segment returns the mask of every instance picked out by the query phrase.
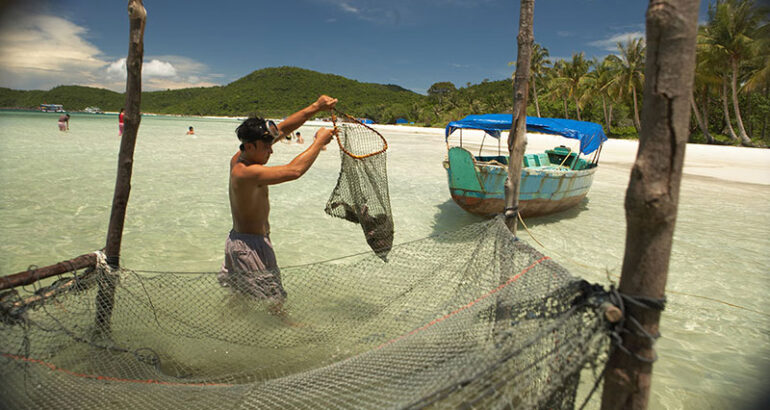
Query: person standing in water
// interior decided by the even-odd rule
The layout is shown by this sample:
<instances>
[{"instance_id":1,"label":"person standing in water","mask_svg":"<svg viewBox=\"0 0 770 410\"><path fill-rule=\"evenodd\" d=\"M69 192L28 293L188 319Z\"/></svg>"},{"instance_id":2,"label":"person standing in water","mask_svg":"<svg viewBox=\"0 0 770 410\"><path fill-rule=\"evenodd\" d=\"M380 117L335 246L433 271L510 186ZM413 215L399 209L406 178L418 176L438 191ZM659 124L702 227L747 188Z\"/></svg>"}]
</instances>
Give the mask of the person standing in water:
<instances>
[{"instance_id":1,"label":"person standing in water","mask_svg":"<svg viewBox=\"0 0 770 410\"><path fill-rule=\"evenodd\" d=\"M124 130L124 108L122 108L120 109L119 118L119 136L122 137Z\"/></svg>"},{"instance_id":2,"label":"person standing in water","mask_svg":"<svg viewBox=\"0 0 770 410\"><path fill-rule=\"evenodd\" d=\"M189 126L188 130L186 134L187 135L193 135L195 134L194 130L192 126Z\"/></svg>"},{"instance_id":3,"label":"person standing in water","mask_svg":"<svg viewBox=\"0 0 770 410\"><path fill-rule=\"evenodd\" d=\"M270 207L268 192L269 186L298 179L312 166L323 147L331 141L334 131L326 128L319 129L312 144L287 164L271 166L266 165L273 151L272 146L298 128L318 112L332 109L338 100L323 94L311 105L291 115L279 124L257 117L247 118L235 131L241 143L239 149L230 160L229 197L233 225L225 244L225 259L218 277L220 284L269 303L271 313L286 317L283 307L287 294L283 287L273 247L269 237L270 233L269 217Z\"/></svg>"},{"instance_id":4,"label":"person standing in water","mask_svg":"<svg viewBox=\"0 0 770 410\"><path fill-rule=\"evenodd\" d=\"M304 144L304 141L302 137L300 132L298 130L296 133L296 140L297 144Z\"/></svg>"},{"instance_id":5,"label":"person standing in water","mask_svg":"<svg viewBox=\"0 0 770 410\"><path fill-rule=\"evenodd\" d=\"M69 129L69 122L70 116L67 112L66 114L61 115L58 120L58 126L60 131L68 131Z\"/></svg>"}]
</instances>

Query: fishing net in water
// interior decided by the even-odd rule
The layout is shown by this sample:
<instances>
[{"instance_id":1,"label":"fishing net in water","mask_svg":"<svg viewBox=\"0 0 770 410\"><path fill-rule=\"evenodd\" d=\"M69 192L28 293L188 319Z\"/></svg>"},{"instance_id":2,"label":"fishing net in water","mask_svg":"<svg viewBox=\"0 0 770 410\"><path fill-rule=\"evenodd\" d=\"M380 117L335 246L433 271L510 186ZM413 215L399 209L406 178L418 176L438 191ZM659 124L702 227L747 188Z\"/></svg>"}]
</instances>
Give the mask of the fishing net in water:
<instances>
[{"instance_id":1,"label":"fishing net in water","mask_svg":"<svg viewBox=\"0 0 770 410\"><path fill-rule=\"evenodd\" d=\"M334 124L338 131L337 136L341 158L341 169L337 183L326 205L325 212L329 215L357 223L362 227L366 241L374 252L385 261L393 243L394 228L389 196L386 159L387 141L379 132L346 114L338 112L340 123L337 127L337 116L333 115Z\"/></svg>"},{"instance_id":2,"label":"fishing net in water","mask_svg":"<svg viewBox=\"0 0 770 410\"><path fill-rule=\"evenodd\" d=\"M603 359L609 337L599 308L602 292L573 276L553 261L513 238L500 218L393 247L387 264L373 253L280 270L288 297L284 305L288 318L271 315L263 303L241 294L248 290L221 287L215 273L147 272L122 269L112 275L102 268L60 279L45 288L8 290L0 298L0 393L3 407L18 409L75 408L89 409L340 408L468 407L489 408L572 408L593 385L586 377ZM98 288L108 277L117 277L110 333L95 331L95 301Z\"/></svg>"}]
</instances>

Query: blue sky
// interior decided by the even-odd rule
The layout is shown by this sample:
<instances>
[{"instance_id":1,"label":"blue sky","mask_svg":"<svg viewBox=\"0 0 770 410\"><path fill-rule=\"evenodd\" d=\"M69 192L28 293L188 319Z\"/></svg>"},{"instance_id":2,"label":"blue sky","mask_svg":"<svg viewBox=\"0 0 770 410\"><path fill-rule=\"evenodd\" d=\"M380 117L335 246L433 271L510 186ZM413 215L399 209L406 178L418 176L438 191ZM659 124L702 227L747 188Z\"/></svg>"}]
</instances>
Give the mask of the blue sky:
<instances>
[{"instance_id":1,"label":"blue sky","mask_svg":"<svg viewBox=\"0 0 770 410\"><path fill-rule=\"evenodd\" d=\"M296 66L366 82L396 84L423 94L435 82L452 81L457 87L510 77L513 69L508 63L515 60L519 2L514 0L196 0L144 0L148 15L145 37L144 88L150 90L227 84L258 69L279 66ZM0 22L0 86L18 89L49 89L57 85L79 84L124 91L128 36L126 0L26 0L5 9ZM587 57L602 57L614 52L616 41L643 36L647 0L537 0L535 4L535 41L547 48L553 58L570 58L573 53L583 51ZM701 1L700 21L705 20L708 1Z\"/></svg>"}]
</instances>

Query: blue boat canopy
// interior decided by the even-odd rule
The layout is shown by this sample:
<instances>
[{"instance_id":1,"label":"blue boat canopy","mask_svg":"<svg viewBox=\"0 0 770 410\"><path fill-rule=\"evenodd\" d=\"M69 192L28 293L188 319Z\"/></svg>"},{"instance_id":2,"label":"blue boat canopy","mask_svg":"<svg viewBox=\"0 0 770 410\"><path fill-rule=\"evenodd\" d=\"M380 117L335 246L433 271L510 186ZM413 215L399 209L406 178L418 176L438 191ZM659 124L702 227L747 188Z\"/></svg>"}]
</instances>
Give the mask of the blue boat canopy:
<instances>
[{"instance_id":1,"label":"blue boat canopy","mask_svg":"<svg viewBox=\"0 0 770 410\"><path fill-rule=\"evenodd\" d=\"M580 140L580 151L584 154L589 154L598 149L607 138L601 125L591 122L563 119L534 117L526 116L526 131L562 136L568 138ZM500 138L502 131L511 129L512 123L512 114L482 114L478 115L470 115L458 121L449 122L445 130L445 140L457 129L476 129L483 130L493 138Z\"/></svg>"}]
</instances>

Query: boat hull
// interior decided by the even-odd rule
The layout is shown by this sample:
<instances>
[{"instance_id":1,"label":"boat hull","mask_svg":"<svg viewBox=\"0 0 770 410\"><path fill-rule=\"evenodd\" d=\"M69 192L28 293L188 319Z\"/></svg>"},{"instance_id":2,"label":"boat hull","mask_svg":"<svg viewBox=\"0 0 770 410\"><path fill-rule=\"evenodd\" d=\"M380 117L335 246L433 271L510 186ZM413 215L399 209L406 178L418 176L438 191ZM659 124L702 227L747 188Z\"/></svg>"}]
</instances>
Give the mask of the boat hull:
<instances>
[{"instance_id":1,"label":"boat hull","mask_svg":"<svg viewBox=\"0 0 770 410\"><path fill-rule=\"evenodd\" d=\"M447 171L451 197L459 206L468 212L486 217L502 213L505 205L505 182L507 178L507 165L496 161L480 162L464 148L454 147L450 151L448 160L443 163ZM564 211L581 203L589 191L597 168L594 166L587 169L575 170L533 167L526 167L522 169L519 199L519 211L522 217L538 217Z\"/></svg>"}]
</instances>

